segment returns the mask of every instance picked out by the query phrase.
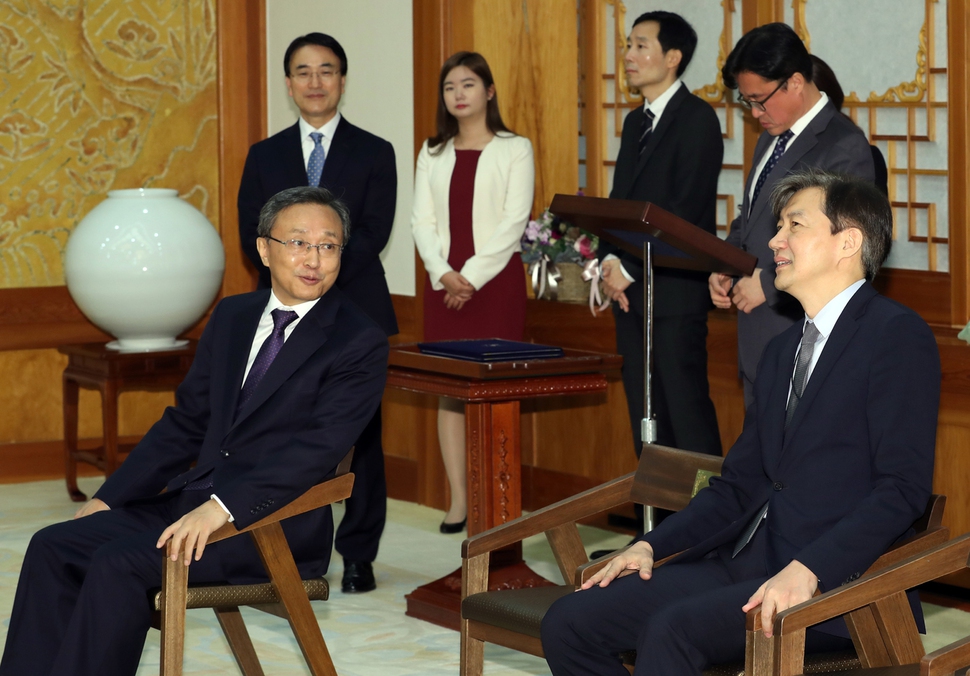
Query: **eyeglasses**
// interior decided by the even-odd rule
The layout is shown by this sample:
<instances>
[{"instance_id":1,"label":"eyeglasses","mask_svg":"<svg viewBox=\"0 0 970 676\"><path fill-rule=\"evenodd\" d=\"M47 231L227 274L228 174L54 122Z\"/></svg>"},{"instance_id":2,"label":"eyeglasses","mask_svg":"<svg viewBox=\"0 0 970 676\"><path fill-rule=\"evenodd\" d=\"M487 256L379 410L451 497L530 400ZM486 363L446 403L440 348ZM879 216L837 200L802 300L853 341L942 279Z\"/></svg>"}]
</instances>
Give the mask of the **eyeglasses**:
<instances>
[{"instance_id":1,"label":"eyeglasses","mask_svg":"<svg viewBox=\"0 0 970 676\"><path fill-rule=\"evenodd\" d=\"M299 71L289 76L292 79L303 83L307 83L314 79L324 82L331 80L338 75L338 71L327 69L328 70L316 71L307 70Z\"/></svg>"},{"instance_id":2,"label":"eyeglasses","mask_svg":"<svg viewBox=\"0 0 970 676\"><path fill-rule=\"evenodd\" d=\"M760 101L750 101L739 95L738 98L738 103L745 108L749 110L755 109L761 112L766 112L766 108L764 104L780 89L787 84L788 79L786 78L766 97Z\"/></svg>"},{"instance_id":3,"label":"eyeglasses","mask_svg":"<svg viewBox=\"0 0 970 676\"><path fill-rule=\"evenodd\" d=\"M342 251L344 247L341 245L330 243L312 244L299 239L292 239L284 241L267 235L265 238L283 244L288 253L294 256L301 255L308 255L312 249L316 249L321 258L333 258L339 255Z\"/></svg>"}]
</instances>

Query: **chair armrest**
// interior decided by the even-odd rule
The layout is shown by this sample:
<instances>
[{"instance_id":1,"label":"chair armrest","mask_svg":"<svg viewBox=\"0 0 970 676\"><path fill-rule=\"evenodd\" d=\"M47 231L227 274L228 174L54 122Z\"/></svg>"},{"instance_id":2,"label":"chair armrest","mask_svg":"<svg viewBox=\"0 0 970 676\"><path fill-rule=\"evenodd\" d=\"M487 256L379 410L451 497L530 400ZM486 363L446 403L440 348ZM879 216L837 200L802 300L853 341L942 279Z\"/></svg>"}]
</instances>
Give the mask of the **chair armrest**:
<instances>
[{"instance_id":1,"label":"chair armrest","mask_svg":"<svg viewBox=\"0 0 970 676\"><path fill-rule=\"evenodd\" d=\"M462 545L462 559L469 559L521 541L526 538L614 507L629 501L630 490L633 484L634 472L621 477L508 522L466 539Z\"/></svg>"},{"instance_id":2,"label":"chair armrest","mask_svg":"<svg viewBox=\"0 0 970 676\"><path fill-rule=\"evenodd\" d=\"M919 676L948 676L959 669L970 666L970 637L966 637L941 648L924 656L920 664Z\"/></svg>"},{"instance_id":3,"label":"chair armrest","mask_svg":"<svg viewBox=\"0 0 970 676\"><path fill-rule=\"evenodd\" d=\"M207 545L216 542L244 533L249 532L297 515L304 513L349 497L353 487L355 475L351 473L347 473L322 482L309 489L299 497L262 519L243 529L237 529L233 523L227 523L212 533L207 540Z\"/></svg>"},{"instance_id":4,"label":"chair armrest","mask_svg":"<svg viewBox=\"0 0 970 676\"><path fill-rule=\"evenodd\" d=\"M970 554L970 533L929 550L909 557L886 568L868 573L859 579L777 614L774 624L774 636L788 635L818 623L844 614L924 583L966 568Z\"/></svg>"}]
</instances>

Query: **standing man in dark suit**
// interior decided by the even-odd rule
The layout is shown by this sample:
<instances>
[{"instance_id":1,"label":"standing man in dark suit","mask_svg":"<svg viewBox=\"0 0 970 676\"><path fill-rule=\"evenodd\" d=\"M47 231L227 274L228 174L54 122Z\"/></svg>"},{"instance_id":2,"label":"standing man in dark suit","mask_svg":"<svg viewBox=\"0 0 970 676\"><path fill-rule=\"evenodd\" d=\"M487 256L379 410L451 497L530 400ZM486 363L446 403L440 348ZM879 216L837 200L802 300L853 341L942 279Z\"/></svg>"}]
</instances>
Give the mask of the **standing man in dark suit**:
<instances>
[{"instance_id":1,"label":"standing man in dark suit","mask_svg":"<svg viewBox=\"0 0 970 676\"><path fill-rule=\"evenodd\" d=\"M890 251L893 215L887 199L868 181L810 170L781 179L771 201L778 228L769 245L774 252L775 287L792 295L804 308L803 320L772 340L765 351L741 436L726 456L721 477L713 478L682 511L671 516L592 577L582 591L557 601L544 618L542 636L545 654L554 674L627 674L616 653L633 648L637 649L636 675L700 674L707 665L744 658L746 612L761 605L764 632L770 638L775 614L859 577L893 542L905 535L926 507L932 482L940 382L939 352L932 331L916 313L879 295L869 283ZM808 629L807 650L837 649L851 645L841 619ZM654 570L654 561L680 553L674 560Z\"/></svg>"},{"instance_id":2,"label":"standing man in dark suit","mask_svg":"<svg viewBox=\"0 0 970 676\"><path fill-rule=\"evenodd\" d=\"M337 287L391 336L399 332L379 253L387 246L394 220L397 181L394 151L390 143L349 123L337 109L346 84L347 58L342 46L330 35L311 33L294 39L285 52L284 65L288 93L300 111L300 119L294 125L251 147L244 169L238 199L240 237L244 251L260 273L259 288L269 287L270 276L257 251L257 226L261 207L272 195L293 186L318 185L331 191L348 206L355 236L344 251ZM346 511L336 534L335 547L344 559L343 592L367 592L376 587L372 566L386 519L386 482L381 436L381 412L379 408L358 441L351 470L357 475L352 497L345 502Z\"/></svg>"},{"instance_id":3,"label":"standing man in dark suit","mask_svg":"<svg viewBox=\"0 0 970 676\"><path fill-rule=\"evenodd\" d=\"M624 60L628 84L641 90L645 105L630 112L625 119L610 198L648 201L714 234L717 184L723 153L720 124L712 107L689 92L680 78L691 59L698 39L692 27L679 14L654 10L635 19ZM653 407L657 419L657 443L719 456L721 448L715 409L709 395L707 372L707 313L711 306L704 273L658 268L655 272L654 338ZM641 450L641 422L644 411L644 339L643 326L644 270L642 260L606 247L602 264L604 288L614 304L618 352L624 356L622 375L638 458Z\"/></svg>"},{"instance_id":4,"label":"standing man in dark suit","mask_svg":"<svg viewBox=\"0 0 970 676\"><path fill-rule=\"evenodd\" d=\"M874 167L868 140L859 128L839 112L813 82L813 65L807 50L792 28L780 22L754 28L740 39L721 69L725 85L739 90L739 101L764 128L755 148L753 168L747 179L741 211L732 224L727 241L759 258L753 276L735 279L719 273L712 274L709 280L710 296L718 308L737 307L739 371L743 381L746 407L751 403L758 362L767 343L802 317L802 310L794 299L774 284L775 270L768 242L775 232L776 221L769 204L769 197L775 184L792 171L812 167L854 175L870 181L874 181Z\"/></svg>"},{"instance_id":5,"label":"standing man in dark suit","mask_svg":"<svg viewBox=\"0 0 970 676\"><path fill-rule=\"evenodd\" d=\"M330 475L354 443L380 403L386 376L388 346L384 332L335 286L350 228L349 211L326 190L301 186L272 197L261 213L258 248L270 271L272 289L225 298L216 307L201 338L192 367L176 394L176 401L72 521L51 526L35 534L25 556L0 669L2 676L47 675L122 676L136 672L152 614L147 593L161 584L162 551L170 537L189 570L189 583L227 581L239 584L267 579L251 540L239 537L205 546L209 535L230 520L241 529L281 508ZM329 563L333 533L330 506L284 521L286 537L303 578L325 574Z\"/></svg>"}]
</instances>

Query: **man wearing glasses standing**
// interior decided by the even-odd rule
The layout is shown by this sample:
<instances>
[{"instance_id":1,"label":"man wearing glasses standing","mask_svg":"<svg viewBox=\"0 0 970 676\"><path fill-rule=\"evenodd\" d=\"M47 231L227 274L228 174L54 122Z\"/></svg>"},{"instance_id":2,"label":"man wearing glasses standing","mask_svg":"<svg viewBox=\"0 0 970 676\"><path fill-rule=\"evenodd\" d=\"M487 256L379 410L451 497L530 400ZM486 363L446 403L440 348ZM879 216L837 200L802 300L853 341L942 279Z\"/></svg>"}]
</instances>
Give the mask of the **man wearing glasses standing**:
<instances>
[{"instance_id":1,"label":"man wearing glasses standing","mask_svg":"<svg viewBox=\"0 0 970 676\"><path fill-rule=\"evenodd\" d=\"M752 276L736 279L716 272L709 277L711 299L718 308L727 309L733 305L738 308L738 343L739 371L743 381L746 407L752 402L752 389L761 355L769 340L784 331L803 315L802 308L792 296L775 288L775 267L768 243L775 233L777 224L770 207L770 195L777 182L793 171L810 167L854 175L870 181L874 181L874 168L868 141L859 128L837 110L812 81L812 61L806 48L792 28L782 23L772 23L753 29L741 38L726 60L721 72L725 85L739 90L738 102L747 108L764 129L756 145L752 169L747 179L741 211L731 225L727 241L756 256L759 262Z\"/></svg>"},{"instance_id":2,"label":"man wearing glasses standing","mask_svg":"<svg viewBox=\"0 0 970 676\"><path fill-rule=\"evenodd\" d=\"M270 273L261 260L257 245L257 228L260 210L270 197L287 188L310 185L328 188L348 206L355 235L343 252L336 286L391 336L398 332L394 310L379 255L389 241L395 213L397 180L394 150L390 143L349 123L337 110L346 84L348 62L344 49L334 37L320 33L309 33L290 42L283 59L288 93L301 113L297 123L250 147L239 191L238 202L240 240L244 251L259 273L259 288L270 287ZM356 476L353 494L345 503L347 509L336 534L335 547L344 559L342 592L368 592L376 587L372 564L375 559L386 518L386 487L381 435L381 412L379 408L356 443L352 469Z\"/></svg>"}]
</instances>

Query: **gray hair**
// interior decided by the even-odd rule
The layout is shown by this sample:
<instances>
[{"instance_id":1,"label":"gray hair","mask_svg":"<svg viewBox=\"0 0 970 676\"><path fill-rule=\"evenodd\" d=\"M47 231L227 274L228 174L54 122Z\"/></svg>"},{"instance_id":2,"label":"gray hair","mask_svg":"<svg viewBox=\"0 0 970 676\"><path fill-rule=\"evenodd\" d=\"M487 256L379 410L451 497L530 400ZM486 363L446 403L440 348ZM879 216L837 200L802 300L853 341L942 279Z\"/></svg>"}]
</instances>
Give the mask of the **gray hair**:
<instances>
[{"instance_id":1,"label":"gray hair","mask_svg":"<svg viewBox=\"0 0 970 676\"><path fill-rule=\"evenodd\" d=\"M866 280L872 281L889 254L892 244L893 220L891 206L887 198L871 182L852 176L829 172L816 168L808 168L793 173L780 180L775 186L771 194L771 207L775 218L780 220L782 211L797 192L815 187L823 193L821 210L830 221L832 235L851 227L859 229L863 236L861 258Z\"/></svg>"},{"instance_id":2,"label":"gray hair","mask_svg":"<svg viewBox=\"0 0 970 676\"><path fill-rule=\"evenodd\" d=\"M331 208L335 211L341 221L343 232L343 247L348 243L350 237L351 223L349 208L330 191L324 188L309 186L298 186L281 191L269 199L260 211L259 222L257 228L257 237L269 237L280 213L290 207L305 204L317 205Z\"/></svg>"}]
</instances>

